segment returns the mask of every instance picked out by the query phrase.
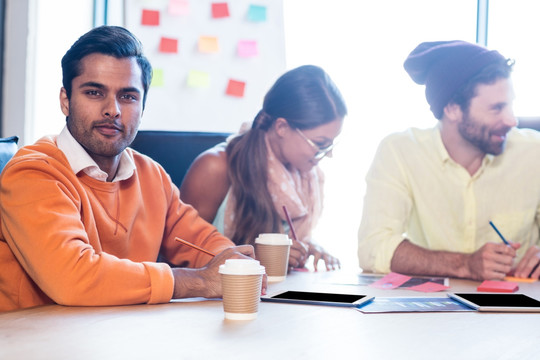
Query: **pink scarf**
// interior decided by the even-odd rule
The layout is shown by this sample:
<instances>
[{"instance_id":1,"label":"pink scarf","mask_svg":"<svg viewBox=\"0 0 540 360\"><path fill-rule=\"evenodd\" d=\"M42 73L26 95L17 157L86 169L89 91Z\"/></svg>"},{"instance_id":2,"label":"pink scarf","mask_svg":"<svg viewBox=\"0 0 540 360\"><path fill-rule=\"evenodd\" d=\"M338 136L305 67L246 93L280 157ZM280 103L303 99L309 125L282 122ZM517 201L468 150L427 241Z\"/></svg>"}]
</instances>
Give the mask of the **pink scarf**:
<instances>
[{"instance_id":1,"label":"pink scarf","mask_svg":"<svg viewBox=\"0 0 540 360\"><path fill-rule=\"evenodd\" d=\"M324 175L318 166L313 167L309 172L302 173L295 169L289 171L275 156L267 140L266 142L268 157L268 177L267 186L277 212L283 221L286 222L286 217L283 210L283 206L286 206L293 223L298 240L309 242L311 241L311 232L319 218L322 211ZM233 212L235 200L229 190L229 198L226 205L224 217L224 234L231 237L234 232L234 217ZM289 232L289 237L292 237L292 232Z\"/></svg>"}]
</instances>

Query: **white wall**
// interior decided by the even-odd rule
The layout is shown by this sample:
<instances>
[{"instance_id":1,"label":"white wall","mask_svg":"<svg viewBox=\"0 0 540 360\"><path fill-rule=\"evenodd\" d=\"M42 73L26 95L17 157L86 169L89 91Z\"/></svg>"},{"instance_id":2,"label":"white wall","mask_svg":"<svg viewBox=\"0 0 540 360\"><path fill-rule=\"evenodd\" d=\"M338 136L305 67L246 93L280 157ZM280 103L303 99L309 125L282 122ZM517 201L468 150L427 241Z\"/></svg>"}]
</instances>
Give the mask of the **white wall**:
<instances>
[{"instance_id":1,"label":"white wall","mask_svg":"<svg viewBox=\"0 0 540 360\"><path fill-rule=\"evenodd\" d=\"M5 12L5 37L4 60L3 109L3 116L2 132L4 136L16 135L20 137L22 144L30 131L25 121L28 117L27 80L28 64L27 59L29 40L29 25L30 21L29 4L30 0L7 0Z\"/></svg>"}]
</instances>

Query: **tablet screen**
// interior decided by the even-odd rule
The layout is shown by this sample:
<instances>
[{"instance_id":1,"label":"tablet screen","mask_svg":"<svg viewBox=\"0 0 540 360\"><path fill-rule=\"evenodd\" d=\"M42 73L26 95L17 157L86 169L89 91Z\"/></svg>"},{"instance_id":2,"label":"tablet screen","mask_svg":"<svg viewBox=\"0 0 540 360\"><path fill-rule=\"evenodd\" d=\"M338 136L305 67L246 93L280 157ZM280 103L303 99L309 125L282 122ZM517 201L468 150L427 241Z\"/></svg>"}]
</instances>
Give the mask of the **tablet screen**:
<instances>
[{"instance_id":1,"label":"tablet screen","mask_svg":"<svg viewBox=\"0 0 540 360\"><path fill-rule=\"evenodd\" d=\"M291 303L301 304L324 305L341 306L347 306L349 307L358 306L372 300L372 296L350 294L336 293L310 292L298 291L286 291L270 297L262 297L261 301Z\"/></svg>"},{"instance_id":2,"label":"tablet screen","mask_svg":"<svg viewBox=\"0 0 540 360\"><path fill-rule=\"evenodd\" d=\"M532 309L538 309L540 312L540 301L523 294L506 294L476 293L457 293L450 297L460 301L464 300L478 309L487 309L491 308L504 309L519 309L523 308Z\"/></svg>"},{"instance_id":3,"label":"tablet screen","mask_svg":"<svg viewBox=\"0 0 540 360\"><path fill-rule=\"evenodd\" d=\"M327 302L344 303L351 304L366 297L363 295L341 294L333 293L307 292L294 291L288 291L274 296L271 298L278 299L301 300L310 301Z\"/></svg>"}]
</instances>

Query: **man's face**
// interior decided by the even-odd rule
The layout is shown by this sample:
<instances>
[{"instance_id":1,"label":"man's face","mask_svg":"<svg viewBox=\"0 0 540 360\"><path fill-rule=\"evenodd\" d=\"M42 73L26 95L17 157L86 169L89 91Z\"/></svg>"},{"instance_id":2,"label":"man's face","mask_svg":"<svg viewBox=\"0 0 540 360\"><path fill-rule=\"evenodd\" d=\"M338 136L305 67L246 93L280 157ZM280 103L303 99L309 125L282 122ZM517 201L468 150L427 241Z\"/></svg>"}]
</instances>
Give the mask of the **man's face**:
<instances>
[{"instance_id":1,"label":"man's face","mask_svg":"<svg viewBox=\"0 0 540 360\"><path fill-rule=\"evenodd\" d=\"M86 150L97 163L113 159L119 155L133 140L137 132L142 115L142 102L144 91L141 76L141 69L134 58L126 58L118 59L114 57L95 53L87 56L81 60L82 73L72 80L72 90L71 99L68 99L64 88L62 88L60 96L62 111L68 117L67 126L72 135Z\"/></svg>"},{"instance_id":2,"label":"man's face","mask_svg":"<svg viewBox=\"0 0 540 360\"><path fill-rule=\"evenodd\" d=\"M516 126L517 122L513 114L512 102L514 97L512 85L510 79L500 79L492 84L479 84L477 87L477 95L471 101L468 111L464 112L461 121L458 125L458 130L463 139L476 147L483 152L489 154L498 155L503 152L506 141L506 136L512 127Z\"/></svg>"}]
</instances>

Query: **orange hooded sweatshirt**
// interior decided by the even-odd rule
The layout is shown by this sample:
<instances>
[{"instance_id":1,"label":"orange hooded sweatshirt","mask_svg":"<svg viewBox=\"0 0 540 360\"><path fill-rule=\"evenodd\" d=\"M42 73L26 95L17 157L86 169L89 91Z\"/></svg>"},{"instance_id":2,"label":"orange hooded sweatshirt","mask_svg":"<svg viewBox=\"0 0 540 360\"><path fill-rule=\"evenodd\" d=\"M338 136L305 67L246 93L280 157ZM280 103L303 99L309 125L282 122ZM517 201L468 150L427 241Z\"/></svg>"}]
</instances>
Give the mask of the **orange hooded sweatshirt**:
<instances>
[{"instance_id":1,"label":"orange hooded sweatshirt","mask_svg":"<svg viewBox=\"0 0 540 360\"><path fill-rule=\"evenodd\" d=\"M200 268L211 260L210 256L174 241L176 236L216 253L233 246L232 242L216 231L214 227L202 219L192 207L180 201L178 188L171 182L170 178L159 164L129 148L125 150L135 163L136 169L131 178L117 182L103 182L93 179L82 172L74 174L63 152L57 148L54 137L45 137L33 145L21 148L5 168L0 179L0 311L51 303L85 306L167 303L172 298L174 281L170 265ZM167 263L156 262L161 251Z\"/></svg>"}]
</instances>

